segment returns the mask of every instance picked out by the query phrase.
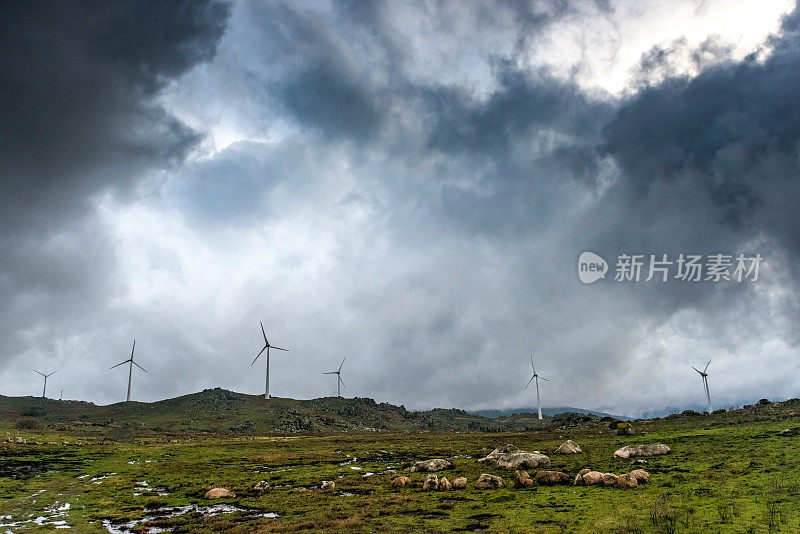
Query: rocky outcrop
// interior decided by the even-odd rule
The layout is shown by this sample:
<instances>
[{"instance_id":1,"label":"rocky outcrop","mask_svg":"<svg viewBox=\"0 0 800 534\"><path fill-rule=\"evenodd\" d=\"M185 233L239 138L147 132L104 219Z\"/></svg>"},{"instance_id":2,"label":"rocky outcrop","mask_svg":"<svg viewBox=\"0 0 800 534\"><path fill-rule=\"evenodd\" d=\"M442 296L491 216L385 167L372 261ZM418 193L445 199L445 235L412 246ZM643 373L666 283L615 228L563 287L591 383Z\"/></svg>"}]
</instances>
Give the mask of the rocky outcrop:
<instances>
[{"instance_id":1,"label":"rocky outcrop","mask_svg":"<svg viewBox=\"0 0 800 534\"><path fill-rule=\"evenodd\" d=\"M639 484L646 484L650 482L650 474L646 471L642 469L637 469L630 472L629 474L635 478Z\"/></svg>"},{"instance_id":2,"label":"rocky outcrop","mask_svg":"<svg viewBox=\"0 0 800 534\"><path fill-rule=\"evenodd\" d=\"M588 469L582 469L576 477L573 484L579 486L586 486L599 485L604 484L603 473L596 471Z\"/></svg>"},{"instance_id":3,"label":"rocky outcrop","mask_svg":"<svg viewBox=\"0 0 800 534\"><path fill-rule=\"evenodd\" d=\"M626 459L635 457L646 456L651 456L669 454L671 451L667 445L658 443L658 444L641 445L636 447L629 446L625 446L614 452L614 457Z\"/></svg>"},{"instance_id":4,"label":"rocky outcrop","mask_svg":"<svg viewBox=\"0 0 800 534\"><path fill-rule=\"evenodd\" d=\"M477 460L482 463L492 463L502 468L521 469L536 469L550 466L550 459L545 455L538 451L530 452L522 451L510 444L506 444L495 449L485 457Z\"/></svg>"},{"instance_id":5,"label":"rocky outcrop","mask_svg":"<svg viewBox=\"0 0 800 534\"><path fill-rule=\"evenodd\" d=\"M450 481L445 477L442 477L439 481L438 488L436 488L440 491L448 491L452 489L452 485Z\"/></svg>"},{"instance_id":6,"label":"rocky outcrop","mask_svg":"<svg viewBox=\"0 0 800 534\"><path fill-rule=\"evenodd\" d=\"M397 476L399 477L395 477L392 481L392 486L396 488L401 488L409 484L411 482L410 481L409 477L403 476Z\"/></svg>"},{"instance_id":7,"label":"rocky outcrop","mask_svg":"<svg viewBox=\"0 0 800 534\"><path fill-rule=\"evenodd\" d=\"M482 473L474 485L478 489L494 489L504 487L504 483L501 477L485 473Z\"/></svg>"},{"instance_id":8,"label":"rocky outcrop","mask_svg":"<svg viewBox=\"0 0 800 534\"><path fill-rule=\"evenodd\" d=\"M450 468L454 465L449 460L438 458L437 459L433 459L415 462L409 470L413 472L419 471L428 472L434 472Z\"/></svg>"},{"instance_id":9,"label":"rocky outcrop","mask_svg":"<svg viewBox=\"0 0 800 534\"><path fill-rule=\"evenodd\" d=\"M438 489L438 478L436 474L430 473L425 479L423 483L423 491L429 491Z\"/></svg>"},{"instance_id":10,"label":"rocky outcrop","mask_svg":"<svg viewBox=\"0 0 800 534\"><path fill-rule=\"evenodd\" d=\"M514 472L513 482L514 480L514 486L519 488L533 485L533 480L530 476L528 472L523 470L518 470Z\"/></svg>"},{"instance_id":11,"label":"rocky outcrop","mask_svg":"<svg viewBox=\"0 0 800 534\"><path fill-rule=\"evenodd\" d=\"M569 476L560 471L543 470L536 473L536 477L535 478L538 485L552 485L569 484L570 480Z\"/></svg>"},{"instance_id":12,"label":"rocky outcrop","mask_svg":"<svg viewBox=\"0 0 800 534\"><path fill-rule=\"evenodd\" d=\"M452 489L465 489L467 484L467 478L465 477L458 477L452 481Z\"/></svg>"},{"instance_id":13,"label":"rocky outcrop","mask_svg":"<svg viewBox=\"0 0 800 534\"><path fill-rule=\"evenodd\" d=\"M567 440L558 447L555 451L555 453L560 454L575 454L582 453L580 446L571 440Z\"/></svg>"},{"instance_id":14,"label":"rocky outcrop","mask_svg":"<svg viewBox=\"0 0 800 534\"><path fill-rule=\"evenodd\" d=\"M638 486L638 482L636 477L635 477L630 474L622 474L617 477L616 483L616 487L623 488L634 488Z\"/></svg>"},{"instance_id":15,"label":"rocky outcrop","mask_svg":"<svg viewBox=\"0 0 800 534\"><path fill-rule=\"evenodd\" d=\"M235 497L235 494L231 491L225 488L220 487L216 487L209 490L205 495L205 499L214 499L226 497Z\"/></svg>"}]
</instances>

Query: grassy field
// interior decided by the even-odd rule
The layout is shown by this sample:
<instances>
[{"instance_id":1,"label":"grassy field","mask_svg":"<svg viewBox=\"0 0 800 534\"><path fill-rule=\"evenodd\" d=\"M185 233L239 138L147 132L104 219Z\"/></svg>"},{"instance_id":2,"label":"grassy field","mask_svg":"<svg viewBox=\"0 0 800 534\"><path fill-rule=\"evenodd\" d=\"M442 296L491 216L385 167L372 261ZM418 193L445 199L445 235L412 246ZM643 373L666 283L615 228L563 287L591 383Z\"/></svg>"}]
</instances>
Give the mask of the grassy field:
<instances>
[{"instance_id":1,"label":"grassy field","mask_svg":"<svg viewBox=\"0 0 800 534\"><path fill-rule=\"evenodd\" d=\"M119 435L118 429L79 427L55 430L31 417L0 420L0 436L24 438L28 443L0 443L0 532L50 531L68 526L78 532L149 532L149 526L181 532L277 532L306 530L360 532L402 531L413 532L483 531L488 532L800 532L800 436L779 434L782 429L798 427L799 401L707 416L681 416L635 423L637 436L616 436L603 422L591 421L571 426L510 433L349 432L324 435L242 436L219 434L166 437L151 433ZM512 483L513 471L480 464L476 460L503 443L549 453L553 468L574 477L582 467L621 474L634 469L630 460L613 459L613 451L626 444L665 443L672 448L672 454L648 458L644 467L652 476L651 484L633 489L603 487L535 486L517 490ZM461 475L470 479L466 490L422 492L423 474L406 471L412 461L438 457L451 459L454 467L438 473L451 479ZM502 476L508 487L492 490L477 490L473 483L483 471ZM567 438L581 445L584 454L558 455L551 452ZM208 489L219 486L233 490L237 497L208 500L203 497ZM390 485L395 473L411 476L414 485L397 490ZM316 489L326 480L336 481L333 493ZM262 479L272 486L263 492L253 488Z\"/></svg>"}]
</instances>

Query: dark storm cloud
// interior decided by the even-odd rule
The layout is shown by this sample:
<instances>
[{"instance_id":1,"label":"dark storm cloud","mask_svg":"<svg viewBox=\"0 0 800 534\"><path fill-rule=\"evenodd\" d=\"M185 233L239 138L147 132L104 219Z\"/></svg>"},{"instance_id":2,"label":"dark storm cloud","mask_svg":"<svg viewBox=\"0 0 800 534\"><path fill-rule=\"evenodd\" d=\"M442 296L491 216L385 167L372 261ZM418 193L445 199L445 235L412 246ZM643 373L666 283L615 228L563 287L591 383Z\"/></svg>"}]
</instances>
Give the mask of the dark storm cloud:
<instances>
[{"instance_id":1,"label":"dark storm cloud","mask_svg":"<svg viewBox=\"0 0 800 534\"><path fill-rule=\"evenodd\" d=\"M791 251L795 261L800 257L800 239L796 230L800 225L800 214L796 201L800 196L800 170L798 166L798 142L800 138L800 111L796 103L800 100L800 37L796 31L797 16L797 11L784 20L780 35L773 40L774 51L761 62L751 55L740 63L726 63L710 67L691 79L671 78L657 85L643 89L623 104L604 130L603 153L612 155L620 167L631 203L646 202L647 197L659 193L706 198L705 213L686 213L680 231L690 234L696 226L693 219L709 218L730 229L742 241L766 234ZM670 215L667 210L656 210L646 215L650 222ZM632 224L647 223L636 217Z\"/></svg>"},{"instance_id":2,"label":"dark storm cloud","mask_svg":"<svg viewBox=\"0 0 800 534\"><path fill-rule=\"evenodd\" d=\"M2 219L4 228L44 225L62 215L62 211L82 208L88 194L108 185L127 187L148 169L181 159L198 140L197 135L151 100L164 85L194 65L211 57L226 25L227 6L212 2L4 2L0 22L0 122L0 165L2 169Z\"/></svg>"}]
</instances>

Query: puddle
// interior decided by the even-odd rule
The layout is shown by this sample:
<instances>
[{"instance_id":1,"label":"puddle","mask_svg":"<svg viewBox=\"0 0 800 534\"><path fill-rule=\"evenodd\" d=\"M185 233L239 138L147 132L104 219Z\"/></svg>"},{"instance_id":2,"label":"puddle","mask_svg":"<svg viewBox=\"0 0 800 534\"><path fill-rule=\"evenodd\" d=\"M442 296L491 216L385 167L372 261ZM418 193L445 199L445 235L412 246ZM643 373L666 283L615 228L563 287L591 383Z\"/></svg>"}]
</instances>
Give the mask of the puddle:
<instances>
[{"instance_id":1,"label":"puddle","mask_svg":"<svg viewBox=\"0 0 800 534\"><path fill-rule=\"evenodd\" d=\"M151 511L140 519L119 523L114 523L109 520L103 520L103 526L111 534L154 534L160 532L170 532L171 528L144 525L150 522L177 517L189 513L199 513L205 517L209 517L221 514L238 512L245 514L247 518L276 518L280 516L276 513L264 512L228 504L220 504L216 505L191 505L159 508Z\"/></svg>"},{"instance_id":2,"label":"puddle","mask_svg":"<svg viewBox=\"0 0 800 534\"><path fill-rule=\"evenodd\" d=\"M0 528L23 528L28 529L33 528L33 525L54 527L56 529L67 529L71 528L65 519L68 515L70 507L70 503L65 503L61 506L57 500L52 506L44 508L35 518L33 513L26 519L20 519L14 520L13 515L0 516Z\"/></svg>"}]
</instances>

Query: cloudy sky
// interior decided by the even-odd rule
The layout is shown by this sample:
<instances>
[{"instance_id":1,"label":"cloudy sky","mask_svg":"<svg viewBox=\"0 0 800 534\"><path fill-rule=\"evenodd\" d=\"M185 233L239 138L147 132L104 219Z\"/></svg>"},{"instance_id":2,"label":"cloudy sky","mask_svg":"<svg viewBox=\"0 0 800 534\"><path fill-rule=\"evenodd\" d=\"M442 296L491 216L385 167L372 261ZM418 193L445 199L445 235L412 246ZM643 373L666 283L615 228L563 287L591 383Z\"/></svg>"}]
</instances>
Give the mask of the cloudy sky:
<instances>
[{"instance_id":1,"label":"cloudy sky","mask_svg":"<svg viewBox=\"0 0 800 534\"><path fill-rule=\"evenodd\" d=\"M108 403L124 400L127 371L108 367L127 358L135 337L138 361L150 372L134 375L134 399L151 401L216 387L263 394L265 363L249 364L262 345L259 321L263 321L271 342L292 351L272 354L272 394L307 399L336 393L333 371L345 355L344 393L419 408L499 408L535 405L532 390L524 391L534 352L545 405L603 409L630 415L703 404L701 380L691 368L712 359L709 380L714 408L762 398L790 398L800 394L800 9L789 1L288 2L186 2L16 2L3 7L0 66L0 394L39 395L42 379L31 370L61 370L48 381L48 396ZM621 254L762 256L758 279L690 282L674 278L616 282L614 265ZM590 250L609 261L609 276L589 285L578 280L578 256Z\"/></svg>"}]
</instances>

